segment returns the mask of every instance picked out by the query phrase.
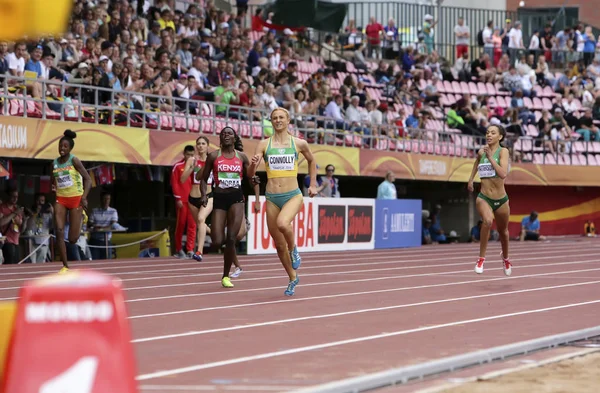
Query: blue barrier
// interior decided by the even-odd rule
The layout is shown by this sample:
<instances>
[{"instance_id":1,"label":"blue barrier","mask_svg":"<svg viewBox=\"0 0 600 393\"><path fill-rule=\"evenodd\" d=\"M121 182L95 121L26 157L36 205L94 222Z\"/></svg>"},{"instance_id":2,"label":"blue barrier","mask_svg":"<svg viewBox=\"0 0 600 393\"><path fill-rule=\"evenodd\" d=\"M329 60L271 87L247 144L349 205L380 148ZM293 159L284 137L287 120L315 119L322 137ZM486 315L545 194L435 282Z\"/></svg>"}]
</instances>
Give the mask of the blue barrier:
<instances>
[{"instance_id":1,"label":"blue barrier","mask_svg":"<svg viewBox=\"0 0 600 393\"><path fill-rule=\"evenodd\" d=\"M410 247L417 247L421 246L422 234L422 200L378 200L375 201L375 249L399 248Z\"/></svg>"}]
</instances>

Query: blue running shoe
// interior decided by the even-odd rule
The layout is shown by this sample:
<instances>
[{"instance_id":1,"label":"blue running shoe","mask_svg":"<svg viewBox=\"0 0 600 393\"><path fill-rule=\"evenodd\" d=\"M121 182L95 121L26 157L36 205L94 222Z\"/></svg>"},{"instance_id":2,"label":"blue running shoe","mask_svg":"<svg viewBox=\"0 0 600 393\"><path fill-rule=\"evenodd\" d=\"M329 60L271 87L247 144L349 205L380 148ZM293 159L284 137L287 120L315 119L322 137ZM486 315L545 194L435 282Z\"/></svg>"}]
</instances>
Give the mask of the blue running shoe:
<instances>
[{"instance_id":1,"label":"blue running shoe","mask_svg":"<svg viewBox=\"0 0 600 393\"><path fill-rule=\"evenodd\" d=\"M293 296L295 292L295 288L296 286L299 282L299 277L297 276L295 280L289 282L288 286L284 293L287 296Z\"/></svg>"},{"instance_id":2,"label":"blue running shoe","mask_svg":"<svg viewBox=\"0 0 600 393\"><path fill-rule=\"evenodd\" d=\"M301 263L301 258L298 251L297 247L296 245L292 251L290 251L290 257L292 262L292 266L294 270L296 270L300 267Z\"/></svg>"}]
</instances>

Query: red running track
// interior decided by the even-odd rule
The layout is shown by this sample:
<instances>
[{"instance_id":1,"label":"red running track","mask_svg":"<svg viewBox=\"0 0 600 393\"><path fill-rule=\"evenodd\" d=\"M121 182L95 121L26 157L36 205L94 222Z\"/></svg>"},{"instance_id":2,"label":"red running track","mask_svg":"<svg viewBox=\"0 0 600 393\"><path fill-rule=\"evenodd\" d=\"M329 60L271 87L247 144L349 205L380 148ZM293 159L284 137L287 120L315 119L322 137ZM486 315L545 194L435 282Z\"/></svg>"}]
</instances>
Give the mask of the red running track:
<instances>
[{"instance_id":1,"label":"red running track","mask_svg":"<svg viewBox=\"0 0 600 393\"><path fill-rule=\"evenodd\" d=\"M600 307L600 242L583 238L543 243L512 243L513 276L505 277L501 267L499 243L490 244L484 275L476 275L473 270L479 246L471 244L440 245L413 249L354 252L304 253L296 295L290 299L282 295L288 281L276 256L241 256L240 260L246 270L241 277L233 280L236 288L227 290L220 287L222 256L209 256L201 263L189 260L153 259L86 262L77 266L97 269L121 277L125 288L138 362L140 390L146 392L246 391L281 392L505 344L596 326ZM57 270L57 264L2 266L0 278L0 300L13 299L24 280Z\"/></svg>"}]
</instances>

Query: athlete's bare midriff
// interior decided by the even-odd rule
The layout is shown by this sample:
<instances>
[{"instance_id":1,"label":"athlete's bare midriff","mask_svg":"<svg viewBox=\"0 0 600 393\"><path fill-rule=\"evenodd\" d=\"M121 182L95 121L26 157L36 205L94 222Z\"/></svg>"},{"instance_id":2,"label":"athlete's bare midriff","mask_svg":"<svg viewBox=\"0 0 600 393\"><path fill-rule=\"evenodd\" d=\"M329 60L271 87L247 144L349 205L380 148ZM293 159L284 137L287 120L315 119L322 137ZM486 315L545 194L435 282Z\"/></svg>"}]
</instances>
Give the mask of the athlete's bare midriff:
<instances>
[{"instance_id":1,"label":"athlete's bare midriff","mask_svg":"<svg viewBox=\"0 0 600 393\"><path fill-rule=\"evenodd\" d=\"M286 178L276 178L268 179L266 188L266 192L270 194L277 194L286 193L298 189L298 179L295 177L288 177Z\"/></svg>"},{"instance_id":2,"label":"athlete's bare midriff","mask_svg":"<svg viewBox=\"0 0 600 393\"><path fill-rule=\"evenodd\" d=\"M200 185L194 184L190 192L190 196L194 198L200 198L201 196ZM209 194L210 193L212 189L211 185L207 185L207 194ZM192 175L193 176L194 176L193 172Z\"/></svg>"},{"instance_id":3,"label":"athlete's bare midriff","mask_svg":"<svg viewBox=\"0 0 600 393\"><path fill-rule=\"evenodd\" d=\"M505 188L504 187L504 183L503 179L499 178L487 178L481 179L481 188L480 192L486 196L491 199L499 199L503 198L506 194Z\"/></svg>"}]
</instances>

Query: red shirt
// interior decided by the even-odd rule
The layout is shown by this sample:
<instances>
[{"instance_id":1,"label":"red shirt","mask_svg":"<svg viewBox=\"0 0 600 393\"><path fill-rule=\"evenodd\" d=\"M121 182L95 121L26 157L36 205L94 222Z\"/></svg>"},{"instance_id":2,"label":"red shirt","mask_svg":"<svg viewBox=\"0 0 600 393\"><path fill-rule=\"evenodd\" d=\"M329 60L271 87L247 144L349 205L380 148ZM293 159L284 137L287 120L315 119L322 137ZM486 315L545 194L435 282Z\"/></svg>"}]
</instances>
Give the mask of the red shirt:
<instances>
[{"instance_id":1,"label":"red shirt","mask_svg":"<svg viewBox=\"0 0 600 393\"><path fill-rule=\"evenodd\" d=\"M378 23L374 23L376 24L371 24L367 25L366 29L365 29L368 40L371 44L376 45L380 44L380 35L379 33L384 30L382 25Z\"/></svg>"},{"instance_id":2,"label":"red shirt","mask_svg":"<svg viewBox=\"0 0 600 393\"><path fill-rule=\"evenodd\" d=\"M15 223L12 219L6 226L0 227L0 233L2 233L2 236L6 236L6 242L9 243L19 245L19 237L23 222L22 221L22 215L20 214L15 219L18 225L18 231L14 230ZM5 217L11 215L17 208L16 206L10 207L5 203L0 206L0 217Z\"/></svg>"},{"instance_id":3,"label":"red shirt","mask_svg":"<svg viewBox=\"0 0 600 393\"><path fill-rule=\"evenodd\" d=\"M192 175L183 183L181 183L181 177L184 171L185 167L185 160L182 159L173 166L171 177L171 185L175 199L183 202L184 204L188 202L188 198L191 191L192 186L193 182Z\"/></svg>"},{"instance_id":4,"label":"red shirt","mask_svg":"<svg viewBox=\"0 0 600 393\"><path fill-rule=\"evenodd\" d=\"M243 163L236 150L234 157L230 158L223 156L220 150L217 158L213 163L213 175L214 187L223 189L230 188L241 188L241 182L243 175Z\"/></svg>"}]
</instances>

